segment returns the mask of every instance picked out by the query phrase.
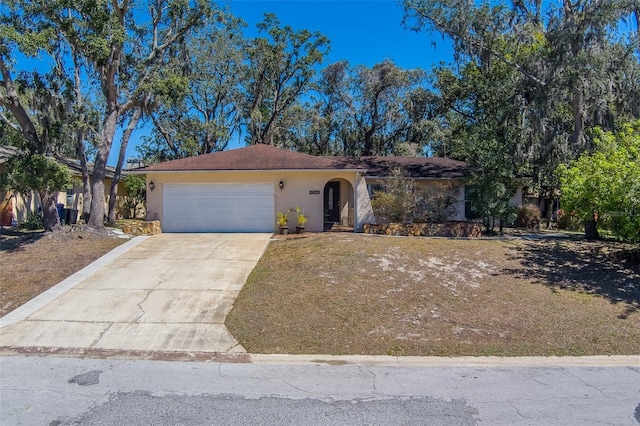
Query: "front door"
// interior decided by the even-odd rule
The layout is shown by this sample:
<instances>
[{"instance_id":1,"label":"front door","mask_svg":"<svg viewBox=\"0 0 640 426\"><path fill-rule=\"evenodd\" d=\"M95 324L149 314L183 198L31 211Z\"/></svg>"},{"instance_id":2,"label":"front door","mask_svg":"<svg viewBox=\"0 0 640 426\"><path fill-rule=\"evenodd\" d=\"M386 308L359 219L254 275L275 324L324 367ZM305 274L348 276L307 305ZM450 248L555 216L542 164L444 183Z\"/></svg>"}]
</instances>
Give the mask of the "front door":
<instances>
[{"instance_id":1,"label":"front door","mask_svg":"<svg viewBox=\"0 0 640 426\"><path fill-rule=\"evenodd\" d=\"M325 185L324 192L324 221L327 222L340 223L340 182L329 182Z\"/></svg>"}]
</instances>

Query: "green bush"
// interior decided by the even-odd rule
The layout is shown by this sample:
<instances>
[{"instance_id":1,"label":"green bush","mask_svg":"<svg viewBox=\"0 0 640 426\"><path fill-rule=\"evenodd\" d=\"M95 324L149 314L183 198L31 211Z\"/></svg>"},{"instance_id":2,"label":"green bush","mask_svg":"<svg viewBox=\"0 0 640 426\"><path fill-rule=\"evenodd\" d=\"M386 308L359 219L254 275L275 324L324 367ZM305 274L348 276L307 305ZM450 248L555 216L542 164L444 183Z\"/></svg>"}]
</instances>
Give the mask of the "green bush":
<instances>
[{"instance_id":1,"label":"green bush","mask_svg":"<svg viewBox=\"0 0 640 426\"><path fill-rule=\"evenodd\" d=\"M411 179L403 168L399 167L393 170L391 178L383 184L384 190L375 192L374 197L371 203L378 223L444 222L457 213L455 206L457 201L456 197L459 187L445 184L434 184L425 187L418 184Z\"/></svg>"},{"instance_id":2,"label":"green bush","mask_svg":"<svg viewBox=\"0 0 640 426\"><path fill-rule=\"evenodd\" d=\"M39 213L33 211L28 213L26 220L20 225L20 228L30 230L34 230L43 229L43 224L42 219Z\"/></svg>"},{"instance_id":3,"label":"green bush","mask_svg":"<svg viewBox=\"0 0 640 426\"><path fill-rule=\"evenodd\" d=\"M454 185L439 183L435 183L427 187L423 187L416 185L415 192L415 214L414 221L428 223L441 223L446 221L455 216L458 212L456 207L457 201L456 195L461 189Z\"/></svg>"},{"instance_id":4,"label":"green bush","mask_svg":"<svg viewBox=\"0 0 640 426\"><path fill-rule=\"evenodd\" d=\"M378 223L407 222L407 208L405 204L405 200L402 197L390 192L379 191L375 193L375 198L371 203Z\"/></svg>"},{"instance_id":5,"label":"green bush","mask_svg":"<svg viewBox=\"0 0 640 426\"><path fill-rule=\"evenodd\" d=\"M519 206L516 212L515 226L522 228L534 228L539 226L541 221L541 211L536 205L532 204L526 204Z\"/></svg>"},{"instance_id":6,"label":"green bush","mask_svg":"<svg viewBox=\"0 0 640 426\"><path fill-rule=\"evenodd\" d=\"M144 208L146 197L146 181L143 177L135 175L128 175L123 178L123 183L127 192L127 196L119 197L118 213L125 219L134 219L143 216Z\"/></svg>"},{"instance_id":7,"label":"green bush","mask_svg":"<svg viewBox=\"0 0 640 426\"><path fill-rule=\"evenodd\" d=\"M640 242L640 121L624 125L615 133L605 132L600 129L594 129L594 151L584 153L576 160L566 165L559 166L556 172L561 184L563 206L566 211L575 212L576 216L586 224L591 223L609 230L618 238L627 242L636 244ZM590 228L585 227L585 235Z\"/></svg>"},{"instance_id":8,"label":"green bush","mask_svg":"<svg viewBox=\"0 0 640 426\"><path fill-rule=\"evenodd\" d=\"M558 229L577 231L581 230L584 226L583 220L574 213L569 213L562 209L557 211L556 217L556 221Z\"/></svg>"}]
</instances>

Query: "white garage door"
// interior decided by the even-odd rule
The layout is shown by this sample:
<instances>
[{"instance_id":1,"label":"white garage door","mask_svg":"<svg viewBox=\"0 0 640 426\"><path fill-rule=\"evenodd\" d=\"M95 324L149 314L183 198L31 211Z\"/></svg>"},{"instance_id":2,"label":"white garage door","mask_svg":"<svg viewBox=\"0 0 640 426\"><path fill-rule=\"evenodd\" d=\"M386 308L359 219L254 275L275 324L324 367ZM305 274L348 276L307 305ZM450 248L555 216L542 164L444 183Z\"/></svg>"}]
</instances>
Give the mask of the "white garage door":
<instances>
[{"instance_id":1,"label":"white garage door","mask_svg":"<svg viewBox=\"0 0 640 426\"><path fill-rule=\"evenodd\" d=\"M163 184L163 217L162 226L163 232L273 232L275 227L274 189L271 183L250 183L246 184Z\"/></svg>"}]
</instances>

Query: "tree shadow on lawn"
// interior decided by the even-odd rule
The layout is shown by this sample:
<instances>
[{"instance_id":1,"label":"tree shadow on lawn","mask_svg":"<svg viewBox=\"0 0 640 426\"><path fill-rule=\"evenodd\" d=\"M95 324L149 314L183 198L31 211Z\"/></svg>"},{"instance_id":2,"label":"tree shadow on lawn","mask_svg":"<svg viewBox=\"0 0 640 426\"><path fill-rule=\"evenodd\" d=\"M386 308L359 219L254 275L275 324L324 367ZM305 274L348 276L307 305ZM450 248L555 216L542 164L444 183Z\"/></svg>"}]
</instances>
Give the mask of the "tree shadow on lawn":
<instances>
[{"instance_id":1,"label":"tree shadow on lawn","mask_svg":"<svg viewBox=\"0 0 640 426\"><path fill-rule=\"evenodd\" d=\"M606 297L612 303L625 303L629 305L625 313L621 315L622 320L634 312L640 310L640 266L620 258L620 254L624 249L624 245L611 242L592 242L581 239L543 239L545 240L529 241L525 240L512 259L518 260L522 267L502 270L520 278L532 279L534 283L540 283L554 289L567 289Z\"/></svg>"},{"instance_id":2,"label":"tree shadow on lawn","mask_svg":"<svg viewBox=\"0 0 640 426\"><path fill-rule=\"evenodd\" d=\"M33 243L37 241L45 235L44 231L27 231L10 228L0 227L0 252L12 252L24 250L25 246Z\"/></svg>"}]
</instances>

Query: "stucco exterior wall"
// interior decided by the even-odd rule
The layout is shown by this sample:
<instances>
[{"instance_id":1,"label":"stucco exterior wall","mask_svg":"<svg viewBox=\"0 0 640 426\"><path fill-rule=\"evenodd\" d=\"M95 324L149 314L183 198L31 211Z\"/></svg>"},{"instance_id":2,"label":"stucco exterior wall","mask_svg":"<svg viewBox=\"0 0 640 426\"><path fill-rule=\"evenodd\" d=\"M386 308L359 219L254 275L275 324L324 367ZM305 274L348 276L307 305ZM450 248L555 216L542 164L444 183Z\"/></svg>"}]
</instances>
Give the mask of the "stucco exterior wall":
<instances>
[{"instance_id":1,"label":"stucco exterior wall","mask_svg":"<svg viewBox=\"0 0 640 426\"><path fill-rule=\"evenodd\" d=\"M163 220L163 207L162 203L163 185L168 184L242 183L272 183L274 188L275 208L273 215L274 232L276 225L276 212L291 210L289 225L291 229L296 226L295 208L300 207L308 218L306 225L306 230L312 232L322 232L324 224L324 212L323 208L324 190L326 183L332 180L342 180L346 186L353 188L356 173L330 170L314 171L310 170L298 171L284 171L236 171L204 172L148 172L146 176L147 184L147 220ZM349 197L347 191L343 191L341 186L341 200L346 202L340 206L349 206ZM281 179L284 184L283 190L278 187ZM150 191L150 182L154 182L154 190Z\"/></svg>"},{"instance_id":2,"label":"stucco exterior wall","mask_svg":"<svg viewBox=\"0 0 640 426\"><path fill-rule=\"evenodd\" d=\"M516 207L522 206L523 202L523 186L518 186L516 193L512 198L511 200L511 204Z\"/></svg>"},{"instance_id":3,"label":"stucco exterior wall","mask_svg":"<svg viewBox=\"0 0 640 426\"><path fill-rule=\"evenodd\" d=\"M362 176L359 176L356 190L358 203L357 208L357 213L359 226L357 231L361 231L364 224L369 223L375 223L375 217L371 203L371 200L369 196L366 177Z\"/></svg>"},{"instance_id":4,"label":"stucco exterior wall","mask_svg":"<svg viewBox=\"0 0 640 426\"><path fill-rule=\"evenodd\" d=\"M5 193L4 198L0 202L11 204L11 222L15 225L20 225L26 220L29 213L37 211L41 206L40 198L37 192L31 190L28 194L24 194L16 192L9 192ZM65 208L75 209L79 211L78 220L82 212L83 204L83 187L82 183L78 178L73 179L72 193L69 198L66 191L57 192L56 203L63 204ZM104 196L105 204L105 214L107 213L108 207L108 201L111 182L111 178L105 178L105 192ZM116 194L121 194L126 193L123 183L119 182L117 187Z\"/></svg>"}]
</instances>

